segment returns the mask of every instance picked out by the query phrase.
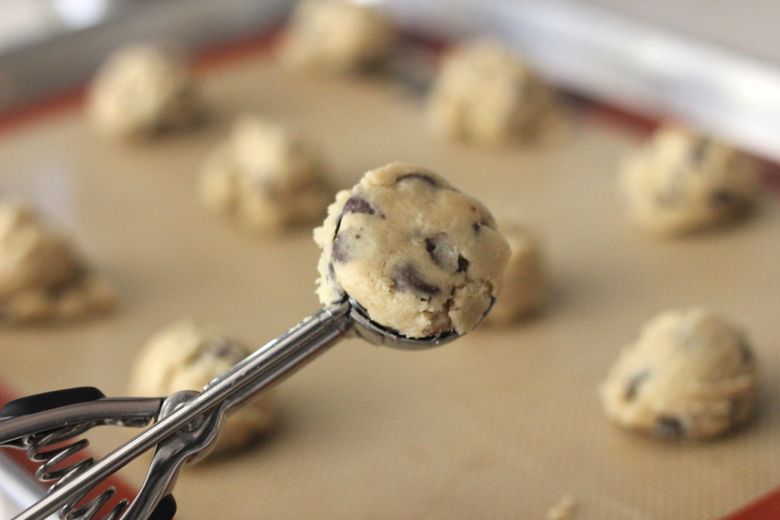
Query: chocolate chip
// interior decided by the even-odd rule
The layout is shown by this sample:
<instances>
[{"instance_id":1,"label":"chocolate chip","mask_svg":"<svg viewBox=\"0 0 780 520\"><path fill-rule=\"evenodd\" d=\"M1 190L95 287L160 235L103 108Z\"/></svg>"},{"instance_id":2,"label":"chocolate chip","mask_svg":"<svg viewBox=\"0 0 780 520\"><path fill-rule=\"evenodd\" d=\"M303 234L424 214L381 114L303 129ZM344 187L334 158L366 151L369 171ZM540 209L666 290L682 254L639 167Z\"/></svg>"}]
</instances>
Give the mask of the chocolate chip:
<instances>
[{"instance_id":1,"label":"chocolate chip","mask_svg":"<svg viewBox=\"0 0 780 520\"><path fill-rule=\"evenodd\" d=\"M739 204L741 200L738 196L732 193L725 190L715 190L712 194L710 198L712 205L717 207L724 206L735 206Z\"/></svg>"},{"instance_id":2,"label":"chocolate chip","mask_svg":"<svg viewBox=\"0 0 780 520\"><path fill-rule=\"evenodd\" d=\"M359 247L356 247L362 235L363 227L351 227L343 230L336 236L331 246L331 254L332 260L338 263L344 263L350 261L356 256L355 253L360 251Z\"/></svg>"},{"instance_id":3,"label":"chocolate chip","mask_svg":"<svg viewBox=\"0 0 780 520\"><path fill-rule=\"evenodd\" d=\"M708 138L698 138L690 151L690 160L692 164L697 165L701 163L704 159L707 151L712 143L712 141Z\"/></svg>"},{"instance_id":4,"label":"chocolate chip","mask_svg":"<svg viewBox=\"0 0 780 520\"><path fill-rule=\"evenodd\" d=\"M633 401L636 397L638 393L639 388L644 381L648 378L650 374L650 370L644 370L634 375L630 380L629 380L625 390L624 396L624 400L628 402Z\"/></svg>"},{"instance_id":5,"label":"chocolate chip","mask_svg":"<svg viewBox=\"0 0 780 520\"><path fill-rule=\"evenodd\" d=\"M438 181L434 178L428 175L421 173L409 173L398 177L395 184L397 184L403 181L411 179L423 181L433 187L439 187Z\"/></svg>"},{"instance_id":6,"label":"chocolate chip","mask_svg":"<svg viewBox=\"0 0 780 520\"><path fill-rule=\"evenodd\" d=\"M395 269L392 276L394 289L402 291L409 291L414 293L423 298L428 299L439 292L440 288L423 280L415 267L410 264L405 264Z\"/></svg>"},{"instance_id":7,"label":"chocolate chip","mask_svg":"<svg viewBox=\"0 0 780 520\"><path fill-rule=\"evenodd\" d=\"M738 347L740 351L741 360L742 364L746 365L752 363L753 359L753 353L749 343L744 337L740 337L738 341Z\"/></svg>"},{"instance_id":8,"label":"chocolate chip","mask_svg":"<svg viewBox=\"0 0 780 520\"><path fill-rule=\"evenodd\" d=\"M202 353L221 359L238 360L242 359L245 355L242 348L226 339L219 339L204 346Z\"/></svg>"},{"instance_id":9,"label":"chocolate chip","mask_svg":"<svg viewBox=\"0 0 780 520\"><path fill-rule=\"evenodd\" d=\"M746 414L744 409L745 403L742 399L736 398L732 398L729 402L729 416L730 426L733 426L738 423L744 418Z\"/></svg>"},{"instance_id":10,"label":"chocolate chip","mask_svg":"<svg viewBox=\"0 0 780 520\"><path fill-rule=\"evenodd\" d=\"M376 212L369 202L359 196L353 195L346 202L343 208L342 213L362 213L372 215Z\"/></svg>"},{"instance_id":11,"label":"chocolate chip","mask_svg":"<svg viewBox=\"0 0 780 520\"><path fill-rule=\"evenodd\" d=\"M84 265L78 265L73 272L70 277L46 287L45 292L50 297L56 299L62 296L67 292L77 287L82 284L87 276L88 272Z\"/></svg>"},{"instance_id":12,"label":"chocolate chip","mask_svg":"<svg viewBox=\"0 0 780 520\"><path fill-rule=\"evenodd\" d=\"M461 255L458 255L458 267L457 272L465 272L468 268L470 264L470 263L466 258Z\"/></svg>"},{"instance_id":13,"label":"chocolate chip","mask_svg":"<svg viewBox=\"0 0 780 520\"><path fill-rule=\"evenodd\" d=\"M337 235L333 242L331 252L331 256L334 261L340 263L346 263L349 259L349 254L348 239L344 239L344 233Z\"/></svg>"},{"instance_id":14,"label":"chocolate chip","mask_svg":"<svg viewBox=\"0 0 780 520\"><path fill-rule=\"evenodd\" d=\"M685 431L681 422L678 418L671 416L659 416L656 423L656 430L659 436L670 439L678 439L684 436Z\"/></svg>"},{"instance_id":15,"label":"chocolate chip","mask_svg":"<svg viewBox=\"0 0 780 520\"><path fill-rule=\"evenodd\" d=\"M462 272L467 268L469 263L457 250L452 244L446 233L439 233L431 237L425 238L425 247L433 262L439 267L449 273Z\"/></svg>"}]
</instances>

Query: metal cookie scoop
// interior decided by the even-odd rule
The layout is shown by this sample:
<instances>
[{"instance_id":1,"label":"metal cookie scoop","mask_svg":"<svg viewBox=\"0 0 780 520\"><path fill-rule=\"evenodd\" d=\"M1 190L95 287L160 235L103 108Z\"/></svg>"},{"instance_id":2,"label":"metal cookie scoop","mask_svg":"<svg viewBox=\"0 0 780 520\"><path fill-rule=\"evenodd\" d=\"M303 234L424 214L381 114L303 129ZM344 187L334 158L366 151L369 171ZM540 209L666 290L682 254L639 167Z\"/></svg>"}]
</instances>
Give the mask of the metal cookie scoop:
<instances>
[{"instance_id":1,"label":"metal cookie scoop","mask_svg":"<svg viewBox=\"0 0 780 520\"><path fill-rule=\"evenodd\" d=\"M171 494L177 475L183 464L200 458L214 442L225 413L248 400L260 391L295 370L345 337L354 334L374 344L407 349L424 349L444 344L459 337L455 331L448 331L436 336L421 338L406 337L373 321L358 303L346 298L305 319L286 333L266 344L210 383L200 392L186 391L159 398L106 398L99 390L92 388L77 388L26 397L7 404L0 413L0 447L26 450L27 457L40 465L35 477L42 481L54 483L45 497L14 518L21 519L44 519L57 512L63 518L94 519L103 509L104 519L121 520L153 518L159 520L172 518L177 508ZM98 461L92 459L80 460L72 456L86 447L88 441L74 439L96 425L143 426L154 424ZM98 490L102 482L134 459L154 447L155 452L144 482L132 503L124 500L107 509L115 491L111 488Z\"/></svg>"},{"instance_id":2,"label":"metal cookie scoop","mask_svg":"<svg viewBox=\"0 0 780 520\"><path fill-rule=\"evenodd\" d=\"M47 496L20 514L19 519L41 519L57 511L62 518L95 518L100 511L110 509L103 519L170 519L175 512L175 502L170 494L181 465L202 456L215 440L224 415L351 333L377 345L386 345L410 350L438 346L459 337L458 331L472 330L490 309L477 306L480 313L473 313L472 297L483 303L486 289L493 303L509 253L509 246L495 228L494 219L480 203L458 191L434 173L410 164L395 163L367 172L353 191L376 194L372 203L349 191L339 192L320 233L333 233L328 240L316 240L323 250L322 263L331 263L345 213L376 215L374 241L379 242L397 226L406 229L404 236L420 248L419 253L449 277L453 275L436 252L436 241L419 240L421 230L418 225L406 226L431 216L430 200L436 200L437 221L447 221L446 228L457 228L471 250L482 250L486 269L481 278L471 279L466 274L471 261L459 254L455 269L460 281L473 284L454 303L455 285L449 300L439 299L441 310L471 308L471 319L446 322L452 330L405 328L403 322L380 312L391 301L373 305L373 315L382 316L377 323L358 301L365 289L359 284L346 287L333 276L325 276L339 291L326 291L328 306L253 353L207 385L201 392L187 391L156 399L109 399L95 389L76 389L33 396L10 403L0 412L0 446L25 449L30 460L40 464L37 478L54 483ZM97 462L91 459L74 462L74 455L86 446L86 440L65 443L97 425L146 426L153 425ZM96 489L106 478L152 447L156 450L145 480L133 501L110 502L116 492ZM401 287L402 301L414 301L413 314L417 312L420 295L410 297L407 289L422 291L424 300L440 290L418 281L415 269L406 266L394 284ZM364 272L376 272L375 260L395 256L393 247L384 247L365 266ZM409 207L419 207L419 219L409 218ZM414 337L421 330L435 330L434 336ZM380 213L372 204L381 204ZM397 206L401 198L408 204Z\"/></svg>"}]
</instances>

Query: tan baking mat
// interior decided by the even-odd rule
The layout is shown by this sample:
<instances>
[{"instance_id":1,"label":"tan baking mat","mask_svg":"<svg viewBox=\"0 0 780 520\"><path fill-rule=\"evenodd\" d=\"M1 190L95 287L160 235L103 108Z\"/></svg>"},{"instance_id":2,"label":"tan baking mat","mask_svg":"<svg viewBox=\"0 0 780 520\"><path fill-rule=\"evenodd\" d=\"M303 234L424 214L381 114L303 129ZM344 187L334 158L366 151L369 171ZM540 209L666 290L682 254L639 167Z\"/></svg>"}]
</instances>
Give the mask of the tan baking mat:
<instances>
[{"instance_id":1,"label":"tan baking mat","mask_svg":"<svg viewBox=\"0 0 780 520\"><path fill-rule=\"evenodd\" d=\"M73 234L119 288L122 306L113 317L72 326L0 331L1 376L21 394L91 383L111 395L123 395L129 364L149 334L181 317L191 316L260 345L318 308L313 292L317 251L307 231L275 240L245 235L200 207L194 181L206 153L226 132L231 118L250 109L296 126L324 148L341 185L353 184L364 170L394 160L417 162L446 174L456 185L486 202L497 214L518 218L537 228L547 241L554 290L547 312L521 327L479 331L441 350L418 353L398 352L348 340L277 388L283 416L276 434L242 455L186 470L175 488L182 518L334 519L538 519L566 493L577 497L579 519L712 519L780 485L780 334L777 297L780 292L780 204L767 195L754 219L723 232L669 243L650 240L626 227L614 194L615 162L638 138L595 118L579 118L563 143L543 149L483 150L444 143L429 136L422 123L419 101L400 88L377 80L363 82L287 76L260 54L212 68L204 87L215 114L212 124L196 133L140 147L103 143L89 132L78 110L69 110L8 130L0 138L0 190L30 197ZM642 321L663 309L701 303L720 310L748 327L763 368L759 418L743 433L711 443L672 445L622 432L603 419L594 389L620 348L634 337ZM97 452L106 452L133 430L110 429L93 436ZM138 484L145 466L135 463L125 475Z\"/></svg>"}]
</instances>

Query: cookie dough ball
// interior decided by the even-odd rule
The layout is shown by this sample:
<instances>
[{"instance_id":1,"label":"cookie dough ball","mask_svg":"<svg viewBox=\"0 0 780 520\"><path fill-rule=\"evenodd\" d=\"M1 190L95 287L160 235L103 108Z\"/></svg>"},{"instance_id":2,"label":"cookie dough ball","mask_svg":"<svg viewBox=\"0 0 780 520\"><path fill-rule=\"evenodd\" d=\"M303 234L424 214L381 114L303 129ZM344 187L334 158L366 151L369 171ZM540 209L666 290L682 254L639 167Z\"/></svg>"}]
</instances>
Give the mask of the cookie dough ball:
<instances>
[{"instance_id":1,"label":"cookie dough ball","mask_svg":"<svg viewBox=\"0 0 780 520\"><path fill-rule=\"evenodd\" d=\"M546 282L543 264L543 260L539 242L535 235L523 227L511 222L501 222L499 228L501 232L508 241L511 253L504 276L501 292L487 319L490 324L505 325L510 324L536 311L543 302L546 290Z\"/></svg>"},{"instance_id":2,"label":"cookie dough ball","mask_svg":"<svg viewBox=\"0 0 780 520\"><path fill-rule=\"evenodd\" d=\"M741 152L727 145L679 127L669 126L659 129L650 142L627 159L622 166L621 186L630 217L641 228L659 235L671 235L700 230L734 218L750 207L757 193L757 169L753 160Z\"/></svg>"},{"instance_id":3,"label":"cookie dough ball","mask_svg":"<svg viewBox=\"0 0 780 520\"><path fill-rule=\"evenodd\" d=\"M552 91L534 75L530 69L507 49L491 41L478 41L458 47L445 57L427 102L427 116L429 123L435 131L454 139L486 144L533 140L544 134L553 118L555 101Z\"/></svg>"},{"instance_id":4,"label":"cookie dough ball","mask_svg":"<svg viewBox=\"0 0 780 520\"><path fill-rule=\"evenodd\" d=\"M413 165L395 163L367 172L355 187L338 193L323 225L315 230L315 240L322 250L319 266L318 293L321 303L328 304L340 301L348 295L366 310L369 317L381 325L412 338L438 336L453 330L460 334L468 333L480 323L490 309L500 286L509 255L509 246L497 230L493 217L481 203L457 190L433 172Z\"/></svg>"},{"instance_id":5,"label":"cookie dough ball","mask_svg":"<svg viewBox=\"0 0 780 520\"><path fill-rule=\"evenodd\" d=\"M600 388L602 403L608 416L623 427L648 432L664 438L686 438L699 439L717 436L734 428L748 419L754 407L757 383L756 364L751 348L743 332L720 316L701 309L665 312L652 319L643 327L639 339L623 351Z\"/></svg>"},{"instance_id":6,"label":"cookie dough ball","mask_svg":"<svg viewBox=\"0 0 780 520\"><path fill-rule=\"evenodd\" d=\"M392 49L395 38L394 31L386 20L379 14L370 8L341 0L305 0L299 4L294 14L281 47L280 58L287 67L299 69L310 68L340 72L350 72L370 67L379 63L386 58Z\"/></svg>"},{"instance_id":7,"label":"cookie dough ball","mask_svg":"<svg viewBox=\"0 0 780 520\"><path fill-rule=\"evenodd\" d=\"M240 225L257 231L278 232L288 228L321 220L335 191L325 177L325 168L318 153L299 138L281 127L255 117L244 117L235 124L230 137L216 148L206 161L200 182L200 192L205 205L213 211L225 214Z\"/></svg>"},{"instance_id":8,"label":"cookie dough ball","mask_svg":"<svg viewBox=\"0 0 780 520\"><path fill-rule=\"evenodd\" d=\"M115 300L114 291L103 279L92 271L65 236L47 227L32 209L22 204L6 202L0 204L0 321L15 324L47 320L65 320L106 311L113 307Z\"/></svg>"},{"instance_id":9,"label":"cookie dough ball","mask_svg":"<svg viewBox=\"0 0 780 520\"><path fill-rule=\"evenodd\" d=\"M131 394L143 396L166 396L182 390L200 390L212 380L221 375L252 352L241 343L212 332L189 321L182 321L165 328L153 336L139 353L132 370L129 385ZM272 395L265 391L225 417L212 454L234 451L246 445L253 439L270 429L274 422L276 411Z\"/></svg>"},{"instance_id":10,"label":"cookie dough ball","mask_svg":"<svg viewBox=\"0 0 780 520\"><path fill-rule=\"evenodd\" d=\"M148 138L165 132L190 126L197 121L202 114L202 104L197 94L195 83L188 66L184 61L155 47L144 45L137 45L120 50L108 60L98 73L93 83L88 100L88 114L92 124L102 135L119 138Z\"/></svg>"}]
</instances>

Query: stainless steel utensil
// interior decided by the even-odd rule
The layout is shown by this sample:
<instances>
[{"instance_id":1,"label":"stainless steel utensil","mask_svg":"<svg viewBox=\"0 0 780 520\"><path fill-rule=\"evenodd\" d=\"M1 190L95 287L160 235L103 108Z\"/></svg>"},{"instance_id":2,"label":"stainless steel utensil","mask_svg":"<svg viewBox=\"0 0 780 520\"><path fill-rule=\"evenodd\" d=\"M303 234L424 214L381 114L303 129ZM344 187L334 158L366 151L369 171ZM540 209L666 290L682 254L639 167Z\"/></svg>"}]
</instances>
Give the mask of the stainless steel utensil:
<instances>
[{"instance_id":1,"label":"stainless steel utensil","mask_svg":"<svg viewBox=\"0 0 780 520\"><path fill-rule=\"evenodd\" d=\"M215 440L224 415L270 385L292 372L348 335L356 335L373 344L414 350L438 346L459 337L453 330L427 338L409 338L372 321L363 308L351 299L346 298L305 319L287 332L263 346L198 392L186 391L159 398L106 398L98 389L78 388L32 396L8 403L0 414L0 447L24 449L29 459L39 464L35 477L44 482L54 482L46 496L14 518L27 520L41 519L58 512L61 518L93 519L107 507L116 490L101 485L105 479L148 450L155 450L146 478L133 501L122 500L113 505L103 518L124 520L154 518L159 520L173 518L175 503L171 494L177 474L184 464L202 457ZM93 427L107 425L141 427L154 424L98 461L91 458L73 462L73 456L85 448L89 441L75 439Z\"/></svg>"}]
</instances>

